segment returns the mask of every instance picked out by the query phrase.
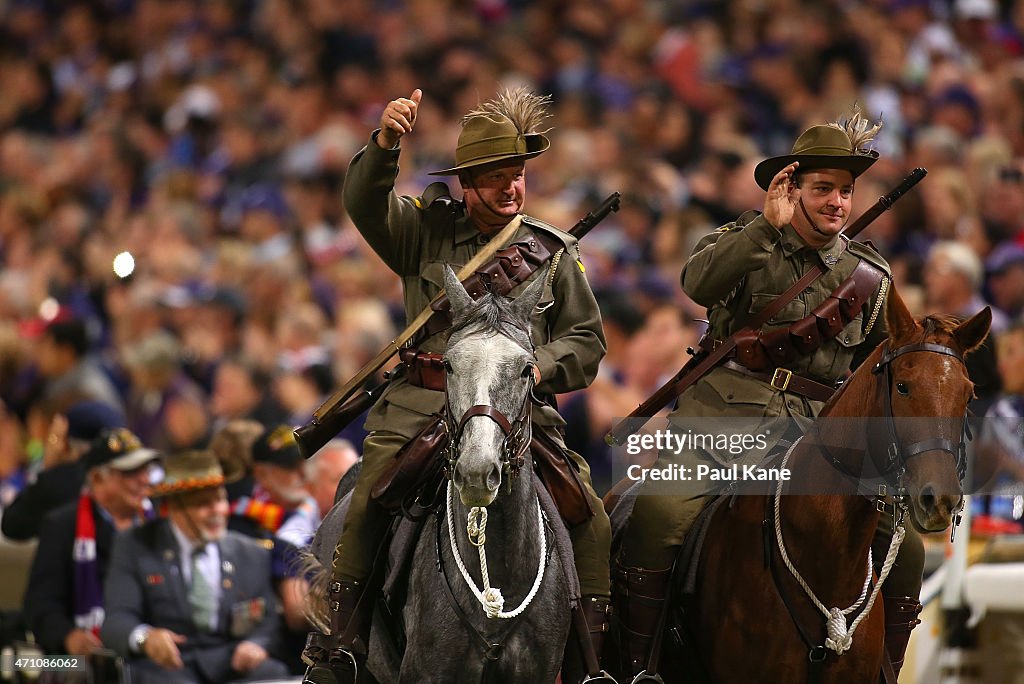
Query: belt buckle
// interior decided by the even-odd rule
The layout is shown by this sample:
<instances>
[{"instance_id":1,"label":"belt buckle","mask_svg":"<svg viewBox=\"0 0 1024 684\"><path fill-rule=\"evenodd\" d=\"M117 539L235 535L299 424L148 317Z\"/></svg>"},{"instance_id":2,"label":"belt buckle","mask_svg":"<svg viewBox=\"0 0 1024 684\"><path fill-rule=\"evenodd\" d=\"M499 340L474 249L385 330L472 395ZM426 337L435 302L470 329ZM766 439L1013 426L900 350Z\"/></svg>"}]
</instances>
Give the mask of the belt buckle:
<instances>
[{"instance_id":1,"label":"belt buckle","mask_svg":"<svg viewBox=\"0 0 1024 684\"><path fill-rule=\"evenodd\" d=\"M792 378L793 373L790 370L782 368L776 368L770 382L770 386L780 391L786 391Z\"/></svg>"}]
</instances>

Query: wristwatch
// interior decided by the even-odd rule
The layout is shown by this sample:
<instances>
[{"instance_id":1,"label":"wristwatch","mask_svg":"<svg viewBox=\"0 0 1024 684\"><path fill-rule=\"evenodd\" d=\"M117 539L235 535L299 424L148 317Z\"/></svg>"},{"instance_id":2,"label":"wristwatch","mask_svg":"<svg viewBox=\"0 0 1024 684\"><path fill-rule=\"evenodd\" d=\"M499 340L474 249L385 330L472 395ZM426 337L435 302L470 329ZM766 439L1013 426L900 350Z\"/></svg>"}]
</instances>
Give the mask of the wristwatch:
<instances>
[{"instance_id":1,"label":"wristwatch","mask_svg":"<svg viewBox=\"0 0 1024 684\"><path fill-rule=\"evenodd\" d=\"M141 627L134 636L134 642L133 646L135 651L141 654L145 654L145 645L150 633L151 628L147 627Z\"/></svg>"}]
</instances>

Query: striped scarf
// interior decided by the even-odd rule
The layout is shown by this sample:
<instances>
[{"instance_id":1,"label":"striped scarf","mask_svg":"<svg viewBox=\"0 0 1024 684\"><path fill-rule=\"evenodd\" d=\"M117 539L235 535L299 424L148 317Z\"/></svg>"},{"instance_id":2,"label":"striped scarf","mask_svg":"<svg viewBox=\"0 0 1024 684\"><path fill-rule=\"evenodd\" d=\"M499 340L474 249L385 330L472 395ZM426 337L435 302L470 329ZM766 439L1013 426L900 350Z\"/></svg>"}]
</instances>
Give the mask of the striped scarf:
<instances>
[{"instance_id":1,"label":"striped scarf","mask_svg":"<svg viewBox=\"0 0 1024 684\"><path fill-rule=\"evenodd\" d=\"M98 637L104 617L102 586L97 559L96 538L96 525L92 500L88 494L84 493L79 497L73 553L73 600L74 620L76 627L89 631Z\"/></svg>"},{"instance_id":2,"label":"striped scarf","mask_svg":"<svg viewBox=\"0 0 1024 684\"><path fill-rule=\"evenodd\" d=\"M282 507L269 501L261 500L255 497L243 496L236 500L231 509L231 513L253 520L264 530L273 533L279 529L285 517L285 511Z\"/></svg>"}]
</instances>

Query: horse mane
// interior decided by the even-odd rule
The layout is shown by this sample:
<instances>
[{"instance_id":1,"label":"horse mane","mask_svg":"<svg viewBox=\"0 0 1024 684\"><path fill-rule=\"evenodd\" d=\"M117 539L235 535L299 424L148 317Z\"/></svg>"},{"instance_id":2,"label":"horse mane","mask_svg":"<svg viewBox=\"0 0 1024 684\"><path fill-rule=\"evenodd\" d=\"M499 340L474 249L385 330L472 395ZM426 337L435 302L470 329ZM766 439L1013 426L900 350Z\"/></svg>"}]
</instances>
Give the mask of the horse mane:
<instances>
[{"instance_id":1,"label":"horse mane","mask_svg":"<svg viewBox=\"0 0 1024 684\"><path fill-rule=\"evenodd\" d=\"M923 318L920 323L925 329L926 335L933 332L940 333L944 333L952 335L957 327L962 321L954 316L943 314L932 314Z\"/></svg>"},{"instance_id":2,"label":"horse mane","mask_svg":"<svg viewBox=\"0 0 1024 684\"><path fill-rule=\"evenodd\" d=\"M490 332L507 337L527 351L534 351L528 322L520 320L513 309L513 300L493 293L487 293L462 312L454 316L449 339L450 345L458 338L473 332L485 333Z\"/></svg>"}]
</instances>

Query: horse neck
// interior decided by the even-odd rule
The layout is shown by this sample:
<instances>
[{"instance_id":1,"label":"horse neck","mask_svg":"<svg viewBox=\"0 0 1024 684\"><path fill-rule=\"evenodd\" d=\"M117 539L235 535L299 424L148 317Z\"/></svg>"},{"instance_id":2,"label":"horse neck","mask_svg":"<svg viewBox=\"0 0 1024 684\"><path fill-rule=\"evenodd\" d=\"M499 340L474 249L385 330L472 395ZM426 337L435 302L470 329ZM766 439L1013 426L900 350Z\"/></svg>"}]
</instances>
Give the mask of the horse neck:
<instances>
[{"instance_id":1,"label":"horse neck","mask_svg":"<svg viewBox=\"0 0 1024 684\"><path fill-rule=\"evenodd\" d=\"M826 604L831 596L836 603L851 602L859 594L865 577L867 557L880 514L865 496L851 492L852 481L832 465L831 458L838 457L850 472L859 474L868 449L866 423L860 418L877 414L874 407L875 388L873 376L866 372L855 374L839 396L825 408L807 437L797 443L790 455L789 467L800 491L815 493L798 496L782 496L780 503L782 532L791 560ZM834 447L840 445L843 449L830 448L825 454L814 438Z\"/></svg>"},{"instance_id":2,"label":"horse neck","mask_svg":"<svg viewBox=\"0 0 1024 684\"><path fill-rule=\"evenodd\" d=\"M504 481L499 494L487 508L487 520L485 549L491 586L501 587L507 611L514 608L530 590L536 574L540 544L538 532L538 518L537 497L532 480L533 476L531 460L527 458L526 463L512 481L509 491L504 490ZM480 587L480 565L478 548L470 543L466 527L467 517L470 511L455 494L453 498L453 520L458 547L464 563Z\"/></svg>"}]
</instances>

